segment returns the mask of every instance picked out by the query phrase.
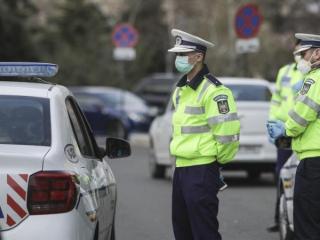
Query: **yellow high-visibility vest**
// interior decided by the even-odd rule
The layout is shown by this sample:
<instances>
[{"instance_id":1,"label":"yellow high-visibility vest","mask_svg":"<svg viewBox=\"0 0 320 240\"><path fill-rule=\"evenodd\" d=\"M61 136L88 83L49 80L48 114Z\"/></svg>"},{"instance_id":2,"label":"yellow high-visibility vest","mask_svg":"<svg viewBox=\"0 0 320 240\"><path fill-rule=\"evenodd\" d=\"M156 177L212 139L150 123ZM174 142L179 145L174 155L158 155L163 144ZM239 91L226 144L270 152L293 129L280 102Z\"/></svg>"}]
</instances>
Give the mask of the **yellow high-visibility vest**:
<instances>
[{"instance_id":1,"label":"yellow high-visibility vest","mask_svg":"<svg viewBox=\"0 0 320 240\"><path fill-rule=\"evenodd\" d=\"M295 98L297 94L293 88L293 86L299 82L299 81L303 81L304 77L302 73L297 69L295 63L291 63L284 66L279 70L276 81L276 89L272 96L269 114L269 120L280 120L285 122L288 118L288 114L289 110L293 107Z\"/></svg>"},{"instance_id":2,"label":"yellow high-visibility vest","mask_svg":"<svg viewBox=\"0 0 320 240\"><path fill-rule=\"evenodd\" d=\"M199 165L211 163L217 161L222 164L226 163L232 160L238 150L239 145L240 123L237 114L237 110L234 98L230 89L223 85L211 75L207 74L196 89L186 85L176 88L172 97L175 109L172 119L173 131L172 140L170 144L170 151L172 155L176 157L176 167L181 167Z\"/></svg>"},{"instance_id":3,"label":"yellow high-visibility vest","mask_svg":"<svg viewBox=\"0 0 320 240\"><path fill-rule=\"evenodd\" d=\"M286 135L293 137L292 146L293 149L297 154L300 160L305 158L316 157L320 156L320 118L319 114L320 110L320 69L314 69L306 75L303 86L299 92L296 98L294 106L289 112L289 117L285 124L286 131Z\"/></svg>"}]
</instances>

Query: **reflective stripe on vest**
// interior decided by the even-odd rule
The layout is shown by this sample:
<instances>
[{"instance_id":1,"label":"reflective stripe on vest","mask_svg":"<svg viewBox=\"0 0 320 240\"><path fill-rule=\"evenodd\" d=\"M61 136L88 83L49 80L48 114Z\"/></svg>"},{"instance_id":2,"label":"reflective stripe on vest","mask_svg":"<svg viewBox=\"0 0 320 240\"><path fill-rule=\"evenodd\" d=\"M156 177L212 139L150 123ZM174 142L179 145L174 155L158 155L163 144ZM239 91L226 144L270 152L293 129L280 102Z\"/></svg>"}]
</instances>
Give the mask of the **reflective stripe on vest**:
<instances>
[{"instance_id":1,"label":"reflective stripe on vest","mask_svg":"<svg viewBox=\"0 0 320 240\"><path fill-rule=\"evenodd\" d=\"M179 97L180 88L177 88L176 95L176 110L178 107L180 96Z\"/></svg>"},{"instance_id":2,"label":"reflective stripe on vest","mask_svg":"<svg viewBox=\"0 0 320 240\"><path fill-rule=\"evenodd\" d=\"M297 114L294 110L290 110L289 112L289 116L296 122L300 125L304 127L306 127L308 125L308 121L303 118Z\"/></svg>"},{"instance_id":3,"label":"reflective stripe on vest","mask_svg":"<svg viewBox=\"0 0 320 240\"><path fill-rule=\"evenodd\" d=\"M288 65L286 68L286 70L284 74L281 79L281 85L284 86L290 86L290 83L291 77L289 76L288 75L293 66L294 65Z\"/></svg>"},{"instance_id":4,"label":"reflective stripe on vest","mask_svg":"<svg viewBox=\"0 0 320 240\"><path fill-rule=\"evenodd\" d=\"M205 108L203 107L196 107L186 106L184 113L188 114L197 115L204 114L205 112Z\"/></svg>"},{"instance_id":5,"label":"reflective stripe on vest","mask_svg":"<svg viewBox=\"0 0 320 240\"><path fill-rule=\"evenodd\" d=\"M232 142L239 141L240 135L238 134L234 135L227 135L219 136L215 135L215 137L217 140L219 142L223 144L231 143Z\"/></svg>"},{"instance_id":6,"label":"reflective stripe on vest","mask_svg":"<svg viewBox=\"0 0 320 240\"><path fill-rule=\"evenodd\" d=\"M207 125L203 125L201 126L185 126L181 127L181 133L184 134L202 133L210 132L210 127Z\"/></svg>"},{"instance_id":7,"label":"reflective stripe on vest","mask_svg":"<svg viewBox=\"0 0 320 240\"><path fill-rule=\"evenodd\" d=\"M207 89L211 84L207 79L202 89L201 90L200 94L198 96L197 101L199 102L201 99L203 95Z\"/></svg>"},{"instance_id":8,"label":"reflective stripe on vest","mask_svg":"<svg viewBox=\"0 0 320 240\"><path fill-rule=\"evenodd\" d=\"M272 100L271 99L271 104L276 105L281 105L281 102L280 101Z\"/></svg>"},{"instance_id":9,"label":"reflective stripe on vest","mask_svg":"<svg viewBox=\"0 0 320 240\"><path fill-rule=\"evenodd\" d=\"M318 104L313 100L307 96L303 95L301 95L295 100L303 103L312 109L316 112L319 112L320 110L320 105Z\"/></svg>"},{"instance_id":10,"label":"reflective stripe on vest","mask_svg":"<svg viewBox=\"0 0 320 240\"><path fill-rule=\"evenodd\" d=\"M221 123L231 121L237 120L239 119L237 113L230 113L228 114L220 115L208 118L208 122L210 126Z\"/></svg>"}]
</instances>

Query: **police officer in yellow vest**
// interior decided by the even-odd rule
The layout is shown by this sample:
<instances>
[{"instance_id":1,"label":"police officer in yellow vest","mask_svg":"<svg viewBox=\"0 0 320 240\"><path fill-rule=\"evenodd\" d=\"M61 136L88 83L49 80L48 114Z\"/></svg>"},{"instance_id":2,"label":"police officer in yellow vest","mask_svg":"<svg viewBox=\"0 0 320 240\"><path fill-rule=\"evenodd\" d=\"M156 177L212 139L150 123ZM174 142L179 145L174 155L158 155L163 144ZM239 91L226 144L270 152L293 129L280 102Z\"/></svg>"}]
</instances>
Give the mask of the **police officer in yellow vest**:
<instances>
[{"instance_id":1,"label":"police officer in yellow vest","mask_svg":"<svg viewBox=\"0 0 320 240\"><path fill-rule=\"evenodd\" d=\"M176 53L175 65L178 71L185 74L178 83L172 97L175 109L172 120L173 128L173 134L169 152L176 158L176 165L173 182L172 207L172 217L174 233L176 240L220 240L217 217L218 211L218 202L217 193L219 189L219 165L231 161L238 150L240 125L237 114L236 105L231 91L212 75L204 62L205 55L208 47L213 47L213 44L203 39L174 28L171 33L175 38L175 46L168 51Z\"/></svg>"},{"instance_id":2,"label":"police officer in yellow vest","mask_svg":"<svg viewBox=\"0 0 320 240\"><path fill-rule=\"evenodd\" d=\"M298 156L300 160L296 174L294 194L294 227L296 240L315 240L320 239L320 116L320 35L304 34L295 34L296 38L301 40L301 47L299 51L302 57L297 66L300 71L306 74L303 86L296 99L294 106L289 112L289 118L284 122L280 121L270 122L268 125L269 134L271 138L276 139L282 136L292 137L292 149Z\"/></svg>"},{"instance_id":3,"label":"police officer in yellow vest","mask_svg":"<svg viewBox=\"0 0 320 240\"><path fill-rule=\"evenodd\" d=\"M275 91L272 96L270 106L269 116L269 120L280 120L284 122L288 119L288 114L289 110L293 107L295 98L298 92L301 88L303 84L303 80L304 76L297 68L297 64L300 59L301 58L299 54L300 40L298 40L295 46L295 50L293 53L295 61L294 63L290 63L280 68L276 80L276 87ZM292 154L292 150L288 149L277 149L277 157L275 173L276 177L277 187L278 185L280 171L282 167ZM278 213L279 201L279 192L277 195L274 219L275 223L274 225L268 228L268 231L274 232L279 230L279 217Z\"/></svg>"}]
</instances>

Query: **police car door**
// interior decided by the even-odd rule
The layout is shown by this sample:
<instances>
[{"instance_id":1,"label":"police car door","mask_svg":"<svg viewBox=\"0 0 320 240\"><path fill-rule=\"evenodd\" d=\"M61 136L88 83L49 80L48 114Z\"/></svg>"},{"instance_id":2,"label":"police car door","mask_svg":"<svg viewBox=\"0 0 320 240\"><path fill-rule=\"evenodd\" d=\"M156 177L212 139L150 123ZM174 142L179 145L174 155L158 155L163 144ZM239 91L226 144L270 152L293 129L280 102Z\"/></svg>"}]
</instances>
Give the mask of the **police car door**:
<instances>
[{"instance_id":1,"label":"police car door","mask_svg":"<svg viewBox=\"0 0 320 240\"><path fill-rule=\"evenodd\" d=\"M87 178L79 180L84 182L83 186L88 185L81 190L82 197L79 204L84 206L86 214L92 217L96 214L99 226L100 237L106 238L111 225L107 221L107 216L114 214L106 210L106 208L111 197L108 193L108 182L107 173L97 151L97 146L83 114L74 99L70 97L66 101L68 113L69 113L71 123L73 127L82 156L88 163L80 169L81 176Z\"/></svg>"}]
</instances>

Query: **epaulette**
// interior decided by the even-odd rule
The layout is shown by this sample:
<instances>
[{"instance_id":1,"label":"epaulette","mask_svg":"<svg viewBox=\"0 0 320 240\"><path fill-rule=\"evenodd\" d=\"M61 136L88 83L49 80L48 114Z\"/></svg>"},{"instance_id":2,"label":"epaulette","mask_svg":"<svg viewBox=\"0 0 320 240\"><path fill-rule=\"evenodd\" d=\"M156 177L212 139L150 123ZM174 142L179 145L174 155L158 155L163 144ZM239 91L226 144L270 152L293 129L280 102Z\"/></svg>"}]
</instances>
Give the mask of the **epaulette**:
<instances>
[{"instance_id":1,"label":"epaulette","mask_svg":"<svg viewBox=\"0 0 320 240\"><path fill-rule=\"evenodd\" d=\"M210 73L208 74L206 74L205 77L217 87L223 85L219 80Z\"/></svg>"}]
</instances>

